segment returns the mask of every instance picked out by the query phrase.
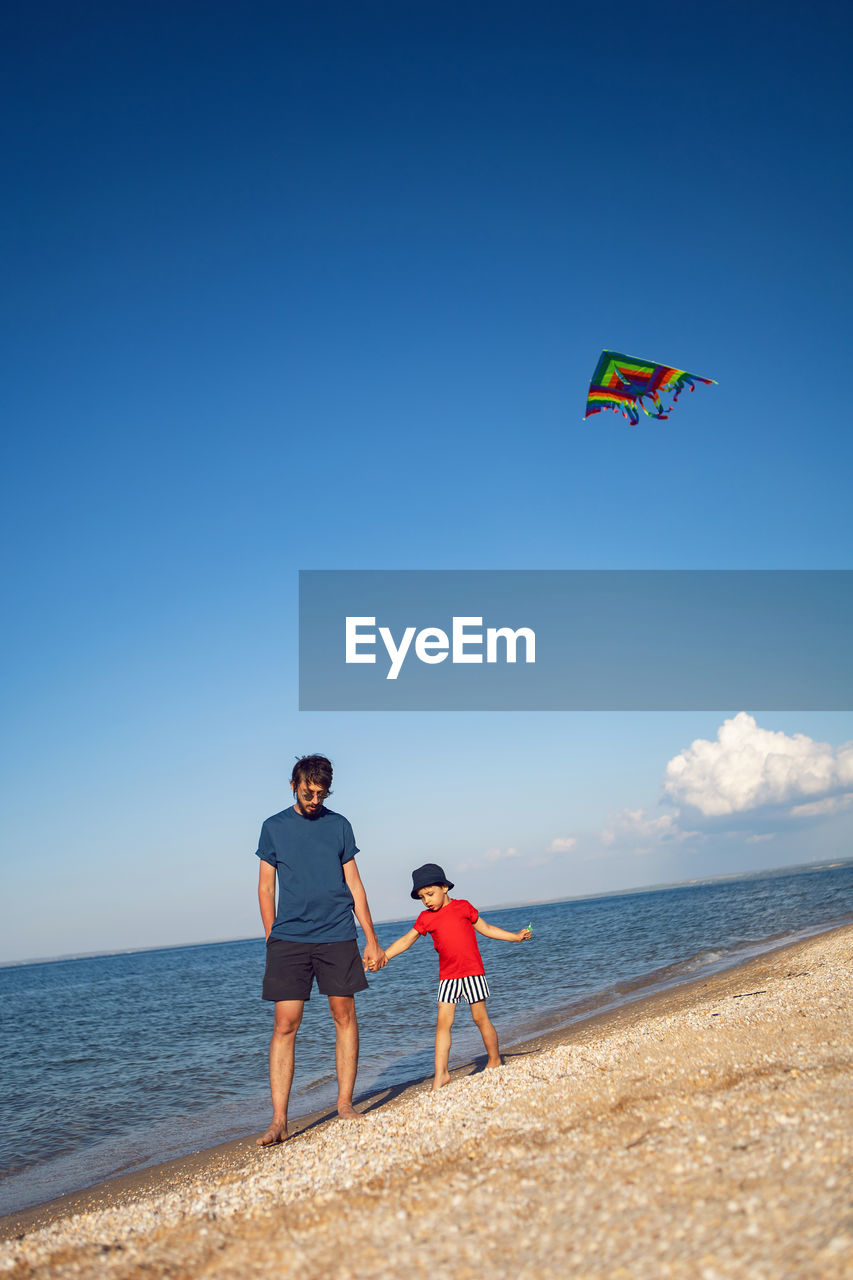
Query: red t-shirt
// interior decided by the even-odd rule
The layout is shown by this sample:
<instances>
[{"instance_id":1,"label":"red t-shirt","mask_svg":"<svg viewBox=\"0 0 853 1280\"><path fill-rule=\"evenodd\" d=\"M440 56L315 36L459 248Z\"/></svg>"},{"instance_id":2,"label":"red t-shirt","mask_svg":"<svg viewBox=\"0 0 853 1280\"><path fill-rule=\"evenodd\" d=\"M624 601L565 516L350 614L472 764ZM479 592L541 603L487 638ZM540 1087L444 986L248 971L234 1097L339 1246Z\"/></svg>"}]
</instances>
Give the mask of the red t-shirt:
<instances>
[{"instance_id":1,"label":"red t-shirt","mask_svg":"<svg viewBox=\"0 0 853 1280\"><path fill-rule=\"evenodd\" d=\"M440 980L485 974L473 924L479 919L479 912L468 901L451 899L438 911L423 910L416 920L413 927L422 935L431 934L435 948L439 955L439 976Z\"/></svg>"}]
</instances>

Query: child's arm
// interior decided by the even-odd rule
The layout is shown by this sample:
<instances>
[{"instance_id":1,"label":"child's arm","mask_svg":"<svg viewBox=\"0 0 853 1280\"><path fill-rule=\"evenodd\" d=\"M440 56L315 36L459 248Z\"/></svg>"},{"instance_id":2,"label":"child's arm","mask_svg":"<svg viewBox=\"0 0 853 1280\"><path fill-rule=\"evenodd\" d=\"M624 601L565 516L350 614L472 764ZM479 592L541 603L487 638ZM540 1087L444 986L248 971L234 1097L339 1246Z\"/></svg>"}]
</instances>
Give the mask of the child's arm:
<instances>
[{"instance_id":1,"label":"child's arm","mask_svg":"<svg viewBox=\"0 0 853 1280\"><path fill-rule=\"evenodd\" d=\"M396 956L409 949L421 935L413 928L387 948L385 950L385 956L389 961Z\"/></svg>"},{"instance_id":2,"label":"child's arm","mask_svg":"<svg viewBox=\"0 0 853 1280\"><path fill-rule=\"evenodd\" d=\"M479 917L473 925L474 929L483 935L491 938L516 942L522 942L530 939L532 935L531 929L527 927L517 932L511 932L489 924Z\"/></svg>"}]
</instances>

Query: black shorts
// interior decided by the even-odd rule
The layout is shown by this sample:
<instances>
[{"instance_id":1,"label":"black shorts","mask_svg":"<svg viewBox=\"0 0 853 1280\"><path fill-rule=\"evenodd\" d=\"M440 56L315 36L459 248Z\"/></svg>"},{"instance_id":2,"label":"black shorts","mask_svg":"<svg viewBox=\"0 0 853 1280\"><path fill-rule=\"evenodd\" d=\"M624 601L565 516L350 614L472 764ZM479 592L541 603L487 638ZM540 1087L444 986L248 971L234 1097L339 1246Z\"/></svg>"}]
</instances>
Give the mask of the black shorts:
<instances>
[{"instance_id":1,"label":"black shorts","mask_svg":"<svg viewBox=\"0 0 853 1280\"><path fill-rule=\"evenodd\" d=\"M262 998L269 1001L297 1000L308 1002L315 975L320 993L327 996L349 996L368 987L356 940L318 944L269 938L266 950L266 967L263 981Z\"/></svg>"}]
</instances>

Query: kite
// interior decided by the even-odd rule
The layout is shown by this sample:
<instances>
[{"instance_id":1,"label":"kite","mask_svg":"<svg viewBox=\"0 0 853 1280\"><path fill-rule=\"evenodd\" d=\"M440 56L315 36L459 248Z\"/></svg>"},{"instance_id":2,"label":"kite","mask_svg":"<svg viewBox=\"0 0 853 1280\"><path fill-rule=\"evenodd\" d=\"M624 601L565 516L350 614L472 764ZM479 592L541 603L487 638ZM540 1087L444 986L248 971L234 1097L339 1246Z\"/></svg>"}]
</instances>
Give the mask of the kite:
<instances>
[{"instance_id":1,"label":"kite","mask_svg":"<svg viewBox=\"0 0 853 1280\"><path fill-rule=\"evenodd\" d=\"M620 412L634 425L639 423L638 405L648 417L667 419L683 388L688 385L692 393L696 382L716 386L714 381L682 370L633 357L609 350L603 350L590 383L584 419L604 409ZM665 406L660 393L674 391L672 402ZM652 412L644 402L647 398L657 412Z\"/></svg>"}]
</instances>

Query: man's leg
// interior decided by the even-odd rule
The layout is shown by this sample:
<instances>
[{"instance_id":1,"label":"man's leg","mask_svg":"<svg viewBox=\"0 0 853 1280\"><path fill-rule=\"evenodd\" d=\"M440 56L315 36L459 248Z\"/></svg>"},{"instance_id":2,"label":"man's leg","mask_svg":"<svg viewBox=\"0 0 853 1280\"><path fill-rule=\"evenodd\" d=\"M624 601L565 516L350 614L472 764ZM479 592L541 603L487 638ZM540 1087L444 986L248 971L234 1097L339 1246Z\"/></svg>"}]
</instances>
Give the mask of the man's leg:
<instances>
[{"instance_id":1,"label":"man's leg","mask_svg":"<svg viewBox=\"0 0 853 1280\"><path fill-rule=\"evenodd\" d=\"M304 1002L296 1000L275 1001L274 1028L270 1044L269 1059L270 1086L273 1105L273 1119L268 1129L257 1141L257 1145L270 1145L284 1141L287 1136L287 1110L294 1069L294 1051L296 1034L302 1019Z\"/></svg>"},{"instance_id":2,"label":"man's leg","mask_svg":"<svg viewBox=\"0 0 853 1280\"><path fill-rule=\"evenodd\" d=\"M450 1080L448 1066L451 1043L451 1031L457 1005L447 1002L439 1001L437 1015L435 1041L435 1072L433 1084L433 1092L447 1084Z\"/></svg>"},{"instance_id":3,"label":"man's leg","mask_svg":"<svg viewBox=\"0 0 853 1280\"><path fill-rule=\"evenodd\" d=\"M487 1013L485 999L471 1004L471 1013L481 1035L488 1056L487 1067L493 1069L502 1065L498 1047L498 1039L496 1031Z\"/></svg>"},{"instance_id":4,"label":"man's leg","mask_svg":"<svg viewBox=\"0 0 853 1280\"><path fill-rule=\"evenodd\" d=\"M341 1118L362 1120L363 1116L354 1109L352 1102L358 1062L359 1039L354 996L328 996L330 1011L334 1020L336 1033L336 1069L338 1084L338 1097L337 1108L338 1114Z\"/></svg>"}]
</instances>

